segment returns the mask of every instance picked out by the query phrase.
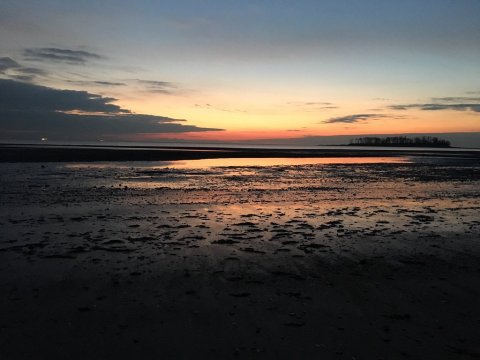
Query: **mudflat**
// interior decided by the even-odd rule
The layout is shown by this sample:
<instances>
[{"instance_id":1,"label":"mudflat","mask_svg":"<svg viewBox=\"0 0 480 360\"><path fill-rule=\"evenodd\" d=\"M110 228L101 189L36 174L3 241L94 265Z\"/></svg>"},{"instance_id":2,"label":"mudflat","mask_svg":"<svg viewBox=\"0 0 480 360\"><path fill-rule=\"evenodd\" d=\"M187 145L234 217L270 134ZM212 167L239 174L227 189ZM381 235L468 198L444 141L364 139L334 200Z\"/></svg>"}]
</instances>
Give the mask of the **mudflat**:
<instances>
[{"instance_id":1,"label":"mudflat","mask_svg":"<svg viewBox=\"0 0 480 360\"><path fill-rule=\"evenodd\" d=\"M401 162L230 166L182 167L154 162L77 163L71 162L0 163L0 358L7 359L222 358L353 359L468 359L480 357L480 161L476 157L454 158L420 156Z\"/></svg>"},{"instance_id":2,"label":"mudflat","mask_svg":"<svg viewBox=\"0 0 480 360\"><path fill-rule=\"evenodd\" d=\"M480 151L476 149L459 149L453 148L449 149L429 148L388 148L339 146L312 148L292 148L286 149L270 147L242 147L202 146L126 146L58 145L0 144L0 162L87 162L110 161L164 161L224 158L303 158L316 157L320 158L335 157L383 157L412 156L454 158L460 157L471 159L480 159Z\"/></svg>"}]
</instances>

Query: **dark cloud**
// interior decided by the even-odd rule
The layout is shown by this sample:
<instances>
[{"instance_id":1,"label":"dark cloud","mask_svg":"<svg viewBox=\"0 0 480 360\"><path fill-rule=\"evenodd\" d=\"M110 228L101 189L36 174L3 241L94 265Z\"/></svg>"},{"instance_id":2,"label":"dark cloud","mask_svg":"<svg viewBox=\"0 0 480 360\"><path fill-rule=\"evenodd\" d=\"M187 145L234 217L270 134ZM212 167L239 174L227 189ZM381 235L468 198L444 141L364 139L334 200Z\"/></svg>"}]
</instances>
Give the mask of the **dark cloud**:
<instances>
[{"instance_id":1,"label":"dark cloud","mask_svg":"<svg viewBox=\"0 0 480 360\"><path fill-rule=\"evenodd\" d=\"M415 109L427 111L453 110L460 111L465 111L480 112L480 97L442 97L438 98L432 98L430 102L426 103L404 104L397 105L393 105L388 108L398 110L404 110Z\"/></svg>"},{"instance_id":2,"label":"dark cloud","mask_svg":"<svg viewBox=\"0 0 480 360\"><path fill-rule=\"evenodd\" d=\"M11 74L7 76L11 79L13 79L21 82L25 82L29 83L34 81L35 77L36 76L30 75L29 75Z\"/></svg>"},{"instance_id":3,"label":"dark cloud","mask_svg":"<svg viewBox=\"0 0 480 360\"><path fill-rule=\"evenodd\" d=\"M389 108L396 110L403 110L416 109L428 111L445 110L467 111L480 112L480 104L473 104L475 103L467 104L445 104L427 103L425 104L419 104L397 105L393 105Z\"/></svg>"},{"instance_id":4,"label":"dark cloud","mask_svg":"<svg viewBox=\"0 0 480 360\"><path fill-rule=\"evenodd\" d=\"M10 111L16 111L25 109L39 111L74 111L87 112L110 113L129 113L129 111L121 108L117 105L111 103L117 99L89 93L85 91L61 90L51 88L37 85L23 83L11 80L4 79L0 81L0 108Z\"/></svg>"},{"instance_id":5,"label":"dark cloud","mask_svg":"<svg viewBox=\"0 0 480 360\"><path fill-rule=\"evenodd\" d=\"M442 97L438 98L432 98L433 101L438 102L458 103L461 102L480 102L480 97Z\"/></svg>"},{"instance_id":6,"label":"dark cloud","mask_svg":"<svg viewBox=\"0 0 480 360\"><path fill-rule=\"evenodd\" d=\"M350 115L341 117L337 117L331 118L322 122L323 123L329 124L336 123L349 123L347 124L362 122L372 119L386 118L391 116L389 116L384 114L352 114L354 115Z\"/></svg>"},{"instance_id":7,"label":"dark cloud","mask_svg":"<svg viewBox=\"0 0 480 360\"><path fill-rule=\"evenodd\" d=\"M130 114L108 115L83 115L58 112L28 111L22 111L12 112L0 110L0 126L1 132L18 133L29 133L38 134L37 138L42 137L56 138L61 137L91 139L115 135L128 135L148 133L177 133L207 131L220 130L218 129L199 128L198 126L180 124L177 122L184 121L166 117L145 115Z\"/></svg>"},{"instance_id":8,"label":"dark cloud","mask_svg":"<svg viewBox=\"0 0 480 360\"><path fill-rule=\"evenodd\" d=\"M94 140L102 137L115 136L119 137L145 133L175 133L209 131L217 131L222 129L201 128L193 125L180 124L186 120L173 119L167 117L139 114L135 114L112 103L115 99L101 96L83 91L62 90L10 80L0 79L0 132L3 138L22 138L29 137L33 139L43 137L54 139L71 139Z\"/></svg>"},{"instance_id":9,"label":"dark cloud","mask_svg":"<svg viewBox=\"0 0 480 360\"><path fill-rule=\"evenodd\" d=\"M10 69L13 69L21 67L22 66L9 57L1 57L0 60L0 74L1 74Z\"/></svg>"},{"instance_id":10,"label":"dark cloud","mask_svg":"<svg viewBox=\"0 0 480 360\"><path fill-rule=\"evenodd\" d=\"M115 87L116 86L123 86L127 84L120 82L100 81L91 81L73 80L69 80L66 82L80 85L91 85Z\"/></svg>"},{"instance_id":11,"label":"dark cloud","mask_svg":"<svg viewBox=\"0 0 480 360\"><path fill-rule=\"evenodd\" d=\"M0 73L8 77L19 81L26 82L32 82L36 76L47 76L47 72L42 69L30 67L26 67L9 57L2 57L0 60Z\"/></svg>"},{"instance_id":12,"label":"dark cloud","mask_svg":"<svg viewBox=\"0 0 480 360\"><path fill-rule=\"evenodd\" d=\"M334 104L330 102L325 102L320 101L316 102L289 102L288 104L303 108L308 112L316 110L321 110L336 109L339 107Z\"/></svg>"},{"instance_id":13,"label":"dark cloud","mask_svg":"<svg viewBox=\"0 0 480 360\"><path fill-rule=\"evenodd\" d=\"M161 81L147 80L137 79L136 81L146 87L146 91L154 93L171 94L176 91L177 87L174 83L166 81Z\"/></svg>"},{"instance_id":14,"label":"dark cloud","mask_svg":"<svg viewBox=\"0 0 480 360\"><path fill-rule=\"evenodd\" d=\"M15 70L24 74L28 74L34 76L38 75L41 76L46 76L49 74L44 70L39 68L25 67L19 67L19 68Z\"/></svg>"},{"instance_id":15,"label":"dark cloud","mask_svg":"<svg viewBox=\"0 0 480 360\"><path fill-rule=\"evenodd\" d=\"M121 86L125 85L125 83L117 82L101 81L94 81L93 83L97 84L97 85L114 86Z\"/></svg>"},{"instance_id":16,"label":"dark cloud","mask_svg":"<svg viewBox=\"0 0 480 360\"><path fill-rule=\"evenodd\" d=\"M91 60L101 59L103 57L98 54L82 50L76 50L56 48L30 48L24 50L24 55L26 59L36 61L46 61L61 62L71 64L83 64Z\"/></svg>"},{"instance_id":17,"label":"dark cloud","mask_svg":"<svg viewBox=\"0 0 480 360\"><path fill-rule=\"evenodd\" d=\"M174 84L170 82L164 81L158 81L146 80L142 80L138 79L137 81L141 83L156 87L174 87Z\"/></svg>"}]
</instances>

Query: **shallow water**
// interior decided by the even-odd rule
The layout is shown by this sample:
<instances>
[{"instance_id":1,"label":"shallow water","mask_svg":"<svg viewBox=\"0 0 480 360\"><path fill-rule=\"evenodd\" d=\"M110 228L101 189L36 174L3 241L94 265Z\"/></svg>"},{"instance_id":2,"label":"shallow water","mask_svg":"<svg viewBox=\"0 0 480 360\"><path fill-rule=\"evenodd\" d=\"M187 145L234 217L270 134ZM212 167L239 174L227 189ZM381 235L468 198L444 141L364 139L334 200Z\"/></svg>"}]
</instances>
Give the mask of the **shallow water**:
<instances>
[{"instance_id":1,"label":"shallow water","mask_svg":"<svg viewBox=\"0 0 480 360\"><path fill-rule=\"evenodd\" d=\"M421 147L396 147L366 146L334 145L303 145L273 144L253 144L218 143L161 142L120 142L98 141L91 142L85 141L75 141L66 143L61 141L30 141L27 143L15 141L9 141L3 140L1 144L6 144L16 146L23 146L26 144L42 147L75 148L82 148L86 147L93 148L130 149L155 148L159 150L171 148L180 148L194 150L194 148L219 148L242 149L267 149L314 150L338 150L383 151L392 151L396 150L407 151L427 151L432 150L444 152L454 152L467 150L470 151L480 151L478 148L463 148L459 147L443 148L433 147L435 148Z\"/></svg>"},{"instance_id":2,"label":"shallow water","mask_svg":"<svg viewBox=\"0 0 480 360\"><path fill-rule=\"evenodd\" d=\"M344 157L322 158L227 158L212 159L190 160L167 161L149 162L111 162L89 163L73 163L64 165L66 168L75 169L88 169L117 168L140 167L155 169L162 169L166 168L175 169L207 169L217 167L260 167L283 166L318 165L343 164L387 164L408 163L412 161L407 157Z\"/></svg>"},{"instance_id":3,"label":"shallow water","mask_svg":"<svg viewBox=\"0 0 480 360\"><path fill-rule=\"evenodd\" d=\"M410 161L405 157L354 157L348 158L344 157L342 158L235 158L213 159L209 159L182 161L178 161L170 163L168 166L175 169L180 169L195 168L204 169L214 167L222 167L267 166L285 166L308 165L345 164L370 164L393 163L406 163Z\"/></svg>"}]
</instances>

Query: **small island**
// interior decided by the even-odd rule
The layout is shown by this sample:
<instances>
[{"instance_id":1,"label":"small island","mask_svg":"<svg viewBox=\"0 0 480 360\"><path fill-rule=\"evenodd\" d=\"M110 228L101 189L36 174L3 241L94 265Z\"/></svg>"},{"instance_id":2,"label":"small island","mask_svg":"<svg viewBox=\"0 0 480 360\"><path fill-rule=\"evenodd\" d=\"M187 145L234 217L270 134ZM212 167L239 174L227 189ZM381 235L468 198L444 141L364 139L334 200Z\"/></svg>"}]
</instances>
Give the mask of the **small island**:
<instances>
[{"instance_id":1,"label":"small island","mask_svg":"<svg viewBox=\"0 0 480 360\"><path fill-rule=\"evenodd\" d=\"M436 137L426 136L410 138L403 136L398 136L394 137L363 137L355 138L350 140L349 146L374 146L397 147L424 147L447 148L451 147L450 141L442 139Z\"/></svg>"}]
</instances>

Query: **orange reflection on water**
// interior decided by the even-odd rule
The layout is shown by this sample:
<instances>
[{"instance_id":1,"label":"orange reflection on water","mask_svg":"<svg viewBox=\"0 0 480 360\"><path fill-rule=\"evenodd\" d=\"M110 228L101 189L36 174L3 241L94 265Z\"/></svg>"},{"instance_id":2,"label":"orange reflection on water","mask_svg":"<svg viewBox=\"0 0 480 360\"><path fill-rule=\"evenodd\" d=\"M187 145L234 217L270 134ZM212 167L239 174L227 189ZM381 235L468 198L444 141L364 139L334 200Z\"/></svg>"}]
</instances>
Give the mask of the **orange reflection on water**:
<instances>
[{"instance_id":1,"label":"orange reflection on water","mask_svg":"<svg viewBox=\"0 0 480 360\"><path fill-rule=\"evenodd\" d=\"M226 167L231 166L235 167L250 166L285 166L326 164L364 164L387 163L406 163L410 162L408 158L404 157L334 157L330 158L231 158L209 159L178 161L173 161L167 165L170 168L182 169L191 168L195 168Z\"/></svg>"},{"instance_id":2,"label":"orange reflection on water","mask_svg":"<svg viewBox=\"0 0 480 360\"><path fill-rule=\"evenodd\" d=\"M171 169L205 169L215 167L258 167L281 166L310 165L349 164L377 164L400 163L409 163L412 161L407 157L327 157L325 158L223 158L211 159L189 160L161 161L149 161L107 162L85 163L70 163L65 165L66 168L79 170L82 169L106 169L110 168L121 169L137 168L160 169L170 168Z\"/></svg>"}]
</instances>

